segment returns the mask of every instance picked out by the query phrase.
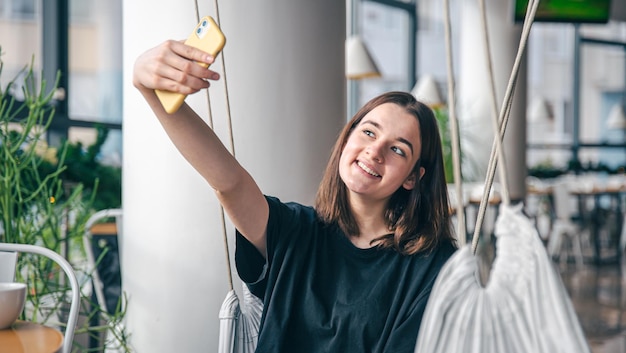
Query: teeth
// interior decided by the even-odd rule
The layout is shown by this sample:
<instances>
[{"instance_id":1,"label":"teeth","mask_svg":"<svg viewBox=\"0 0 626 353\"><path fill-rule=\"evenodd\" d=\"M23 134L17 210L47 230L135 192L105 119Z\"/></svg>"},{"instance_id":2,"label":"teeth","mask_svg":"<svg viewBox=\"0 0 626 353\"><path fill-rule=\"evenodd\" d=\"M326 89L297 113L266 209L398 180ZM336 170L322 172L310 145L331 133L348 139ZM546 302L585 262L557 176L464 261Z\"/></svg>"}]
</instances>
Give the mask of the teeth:
<instances>
[{"instance_id":1,"label":"teeth","mask_svg":"<svg viewBox=\"0 0 626 353\"><path fill-rule=\"evenodd\" d=\"M381 176L375 172L366 166L366 165L359 161L357 164L358 166L369 174L376 177L377 177Z\"/></svg>"}]
</instances>

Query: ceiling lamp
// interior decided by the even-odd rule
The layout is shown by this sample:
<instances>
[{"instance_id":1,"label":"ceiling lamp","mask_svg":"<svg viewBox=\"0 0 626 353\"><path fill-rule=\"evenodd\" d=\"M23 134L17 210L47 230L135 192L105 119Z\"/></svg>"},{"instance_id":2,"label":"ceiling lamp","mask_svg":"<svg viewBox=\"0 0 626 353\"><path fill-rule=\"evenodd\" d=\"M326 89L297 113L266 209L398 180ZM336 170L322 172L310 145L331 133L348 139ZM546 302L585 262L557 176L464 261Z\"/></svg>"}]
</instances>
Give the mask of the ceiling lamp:
<instances>
[{"instance_id":1,"label":"ceiling lamp","mask_svg":"<svg viewBox=\"0 0 626 353\"><path fill-rule=\"evenodd\" d=\"M531 102L530 106L529 106L527 115L530 122L535 123L545 123L550 122L552 118L552 114L550 109L546 100L540 97L535 97Z\"/></svg>"},{"instance_id":2,"label":"ceiling lamp","mask_svg":"<svg viewBox=\"0 0 626 353\"><path fill-rule=\"evenodd\" d=\"M411 92L415 97L416 99L432 108L445 104L439 91L437 83L432 75L423 75L413 88Z\"/></svg>"},{"instance_id":3,"label":"ceiling lamp","mask_svg":"<svg viewBox=\"0 0 626 353\"><path fill-rule=\"evenodd\" d=\"M358 36L354 35L349 37L346 41L345 53L346 57L345 67L346 71L346 78L351 79L358 79L380 77L381 74L377 67L364 42Z\"/></svg>"},{"instance_id":4,"label":"ceiling lamp","mask_svg":"<svg viewBox=\"0 0 626 353\"><path fill-rule=\"evenodd\" d=\"M606 122L606 127L610 129L626 129L626 118L623 105L620 103L616 103L612 108L609 114L608 118Z\"/></svg>"}]
</instances>

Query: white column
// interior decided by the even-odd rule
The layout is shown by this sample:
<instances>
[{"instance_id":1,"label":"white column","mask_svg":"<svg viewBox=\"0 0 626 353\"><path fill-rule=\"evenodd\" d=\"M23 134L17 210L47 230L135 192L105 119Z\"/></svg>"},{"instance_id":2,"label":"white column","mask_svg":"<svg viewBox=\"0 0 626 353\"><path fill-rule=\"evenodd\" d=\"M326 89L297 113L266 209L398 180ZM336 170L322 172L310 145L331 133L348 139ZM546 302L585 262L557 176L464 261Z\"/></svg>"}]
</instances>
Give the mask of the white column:
<instances>
[{"instance_id":1,"label":"white column","mask_svg":"<svg viewBox=\"0 0 626 353\"><path fill-rule=\"evenodd\" d=\"M461 132L463 141L462 152L466 158L471 158L477 180L484 181L493 140L493 133L491 113L491 93L485 55L480 9L476 1L463 1L461 14L460 51L458 56L460 65L459 80L459 115ZM498 114L502 104L520 40L522 26L512 22L513 16L508 2L497 0L486 0L486 15L489 28L489 36L497 96ZM521 66L504 142L505 156L511 200L518 200L524 197L525 191L526 161L526 124L525 120L526 90L526 64L524 60Z\"/></svg>"},{"instance_id":2,"label":"white column","mask_svg":"<svg viewBox=\"0 0 626 353\"><path fill-rule=\"evenodd\" d=\"M193 2L155 1L126 0L123 7L124 49L124 154L123 196L124 218L123 286L129 297L127 321L133 347L139 352L211 352L217 349L218 327L218 311L227 291L227 279L218 204L210 188L177 152L139 94L132 86L132 70L135 59L142 52L168 38L185 39L196 23ZM231 0L220 3L222 28L227 37L225 56L237 157L255 178L264 192L281 198L311 204L332 146L344 122L345 86L344 74L345 4L334 0L307 1L273 0L258 2ZM215 130L228 145L222 81L211 87ZM207 116L206 100L203 93L187 98L202 116ZM201 15L215 15L211 2L201 2ZM233 232L229 229L231 257L234 253ZM214 65L216 71L223 72L221 65Z\"/></svg>"}]
</instances>

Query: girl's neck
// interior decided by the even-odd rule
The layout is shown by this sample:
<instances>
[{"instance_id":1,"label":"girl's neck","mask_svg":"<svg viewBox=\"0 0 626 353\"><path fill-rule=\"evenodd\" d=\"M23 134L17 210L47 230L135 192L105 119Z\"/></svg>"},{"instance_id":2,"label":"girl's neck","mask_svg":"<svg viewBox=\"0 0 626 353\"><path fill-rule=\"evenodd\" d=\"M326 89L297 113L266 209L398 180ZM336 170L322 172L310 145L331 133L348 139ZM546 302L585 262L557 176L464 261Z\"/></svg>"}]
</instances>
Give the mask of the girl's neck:
<instances>
[{"instance_id":1,"label":"girl's neck","mask_svg":"<svg viewBox=\"0 0 626 353\"><path fill-rule=\"evenodd\" d=\"M359 197L350 197L350 208L358 225L360 233L358 234L351 234L350 239L354 245L360 248L368 248L376 245L376 243L372 243L373 240L390 232L384 218L385 202L372 202Z\"/></svg>"}]
</instances>

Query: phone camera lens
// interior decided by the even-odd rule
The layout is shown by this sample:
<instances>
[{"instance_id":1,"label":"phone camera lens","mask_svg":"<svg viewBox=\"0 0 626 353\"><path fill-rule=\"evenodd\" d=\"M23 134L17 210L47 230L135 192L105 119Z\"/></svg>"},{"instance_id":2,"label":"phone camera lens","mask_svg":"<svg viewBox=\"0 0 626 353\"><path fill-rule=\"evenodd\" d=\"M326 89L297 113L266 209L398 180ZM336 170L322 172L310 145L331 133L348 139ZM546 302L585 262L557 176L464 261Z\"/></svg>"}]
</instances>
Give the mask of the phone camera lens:
<instances>
[{"instance_id":1,"label":"phone camera lens","mask_svg":"<svg viewBox=\"0 0 626 353\"><path fill-rule=\"evenodd\" d=\"M197 34L201 34L202 32L202 28L198 28L196 31Z\"/></svg>"},{"instance_id":2,"label":"phone camera lens","mask_svg":"<svg viewBox=\"0 0 626 353\"><path fill-rule=\"evenodd\" d=\"M206 27L208 23L205 19L202 23L202 26L205 27Z\"/></svg>"}]
</instances>

